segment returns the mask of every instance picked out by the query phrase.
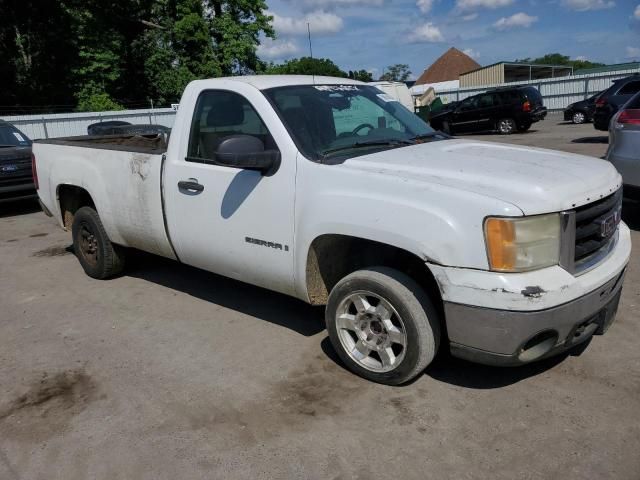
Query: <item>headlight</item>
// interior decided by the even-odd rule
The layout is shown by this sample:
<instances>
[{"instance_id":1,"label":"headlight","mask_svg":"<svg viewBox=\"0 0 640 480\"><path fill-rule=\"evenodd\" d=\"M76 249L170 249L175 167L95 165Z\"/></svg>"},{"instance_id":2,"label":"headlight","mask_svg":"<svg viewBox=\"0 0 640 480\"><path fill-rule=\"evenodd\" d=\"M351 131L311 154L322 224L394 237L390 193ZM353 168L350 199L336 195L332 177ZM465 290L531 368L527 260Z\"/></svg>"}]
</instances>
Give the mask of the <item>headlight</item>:
<instances>
[{"instance_id":1,"label":"headlight","mask_svg":"<svg viewBox=\"0 0 640 480\"><path fill-rule=\"evenodd\" d=\"M560 214L551 214L530 217L508 218L486 218L484 228L490 270L505 272L519 272L538 269L558 264L560 252Z\"/></svg>"}]
</instances>

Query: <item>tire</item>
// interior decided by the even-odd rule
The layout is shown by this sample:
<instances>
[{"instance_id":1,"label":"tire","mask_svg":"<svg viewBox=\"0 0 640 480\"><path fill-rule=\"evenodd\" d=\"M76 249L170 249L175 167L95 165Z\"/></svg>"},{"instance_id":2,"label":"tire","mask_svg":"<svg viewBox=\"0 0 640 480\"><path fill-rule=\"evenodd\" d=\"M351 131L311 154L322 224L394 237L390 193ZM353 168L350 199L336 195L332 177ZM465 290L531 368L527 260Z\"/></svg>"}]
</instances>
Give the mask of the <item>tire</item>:
<instances>
[{"instance_id":1,"label":"tire","mask_svg":"<svg viewBox=\"0 0 640 480\"><path fill-rule=\"evenodd\" d=\"M504 135L508 135L513 133L516 129L516 125L515 121L511 118L504 118L497 121L496 129L500 134Z\"/></svg>"},{"instance_id":2,"label":"tire","mask_svg":"<svg viewBox=\"0 0 640 480\"><path fill-rule=\"evenodd\" d=\"M572 122L575 124L582 124L586 122L586 115L583 113L585 112L578 111L574 112L572 118Z\"/></svg>"},{"instance_id":3,"label":"tire","mask_svg":"<svg viewBox=\"0 0 640 480\"><path fill-rule=\"evenodd\" d=\"M447 134L450 135L452 135L452 130L450 125L448 121L443 121L442 126L442 131Z\"/></svg>"},{"instance_id":4,"label":"tire","mask_svg":"<svg viewBox=\"0 0 640 480\"><path fill-rule=\"evenodd\" d=\"M97 212L92 207L82 207L75 213L72 228L73 245L76 256L87 275L96 279L106 279L122 273L125 263L125 248L112 244L108 237Z\"/></svg>"},{"instance_id":5,"label":"tire","mask_svg":"<svg viewBox=\"0 0 640 480\"><path fill-rule=\"evenodd\" d=\"M343 362L351 371L368 380L387 385L399 385L407 382L419 375L431 363L437 352L440 341L440 325L437 311L426 294L414 280L399 271L385 267L373 267L354 272L339 281L330 293L325 314L327 328L332 345Z\"/></svg>"}]
</instances>

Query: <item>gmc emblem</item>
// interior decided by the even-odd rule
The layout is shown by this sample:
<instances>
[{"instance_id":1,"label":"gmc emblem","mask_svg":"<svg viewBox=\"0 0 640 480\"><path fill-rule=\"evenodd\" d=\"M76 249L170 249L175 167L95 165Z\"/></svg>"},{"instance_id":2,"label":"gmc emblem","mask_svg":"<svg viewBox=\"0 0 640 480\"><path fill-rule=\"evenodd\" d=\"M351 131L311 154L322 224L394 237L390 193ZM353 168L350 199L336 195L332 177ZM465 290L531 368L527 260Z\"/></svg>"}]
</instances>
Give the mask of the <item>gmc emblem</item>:
<instances>
[{"instance_id":1,"label":"gmc emblem","mask_svg":"<svg viewBox=\"0 0 640 480\"><path fill-rule=\"evenodd\" d=\"M601 238L606 238L612 235L620 222L621 218L621 211L622 210L618 209L611 214L600 221L600 227L601 225L600 234Z\"/></svg>"}]
</instances>

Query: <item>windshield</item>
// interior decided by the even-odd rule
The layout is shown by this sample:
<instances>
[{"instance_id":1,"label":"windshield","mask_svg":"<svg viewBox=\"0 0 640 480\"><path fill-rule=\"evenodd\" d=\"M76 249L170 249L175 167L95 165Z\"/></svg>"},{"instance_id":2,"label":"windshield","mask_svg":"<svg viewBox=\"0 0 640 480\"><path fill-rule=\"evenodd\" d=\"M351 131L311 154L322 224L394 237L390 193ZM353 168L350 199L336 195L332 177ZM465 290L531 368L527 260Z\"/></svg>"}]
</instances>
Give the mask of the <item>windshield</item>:
<instances>
[{"instance_id":1,"label":"windshield","mask_svg":"<svg viewBox=\"0 0 640 480\"><path fill-rule=\"evenodd\" d=\"M7 146L17 147L22 146L26 147L31 146L32 141L21 132L13 126L6 124L0 124L0 147Z\"/></svg>"},{"instance_id":2,"label":"windshield","mask_svg":"<svg viewBox=\"0 0 640 480\"><path fill-rule=\"evenodd\" d=\"M274 106L303 154L313 160L322 161L332 157L351 157L386 148L395 148L416 143L430 137L445 139L444 135L438 134L422 120L394 99L373 86L361 85L307 85L299 86L281 87L265 90L264 93Z\"/></svg>"}]
</instances>

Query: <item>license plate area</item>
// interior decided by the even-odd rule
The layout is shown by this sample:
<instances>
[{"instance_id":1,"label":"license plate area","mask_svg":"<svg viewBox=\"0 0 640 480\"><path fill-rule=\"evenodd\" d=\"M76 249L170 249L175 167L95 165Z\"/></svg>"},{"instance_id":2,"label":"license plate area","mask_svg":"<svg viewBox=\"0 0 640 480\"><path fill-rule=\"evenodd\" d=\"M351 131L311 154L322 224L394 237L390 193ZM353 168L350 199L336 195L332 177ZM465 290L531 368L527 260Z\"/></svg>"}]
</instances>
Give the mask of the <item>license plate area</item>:
<instances>
[{"instance_id":1,"label":"license plate area","mask_svg":"<svg viewBox=\"0 0 640 480\"><path fill-rule=\"evenodd\" d=\"M567 346L579 344L594 335L600 335L604 334L615 320L622 291L620 288L617 293L611 298L603 308L594 315L585 320L574 327L566 339L565 343Z\"/></svg>"}]
</instances>

